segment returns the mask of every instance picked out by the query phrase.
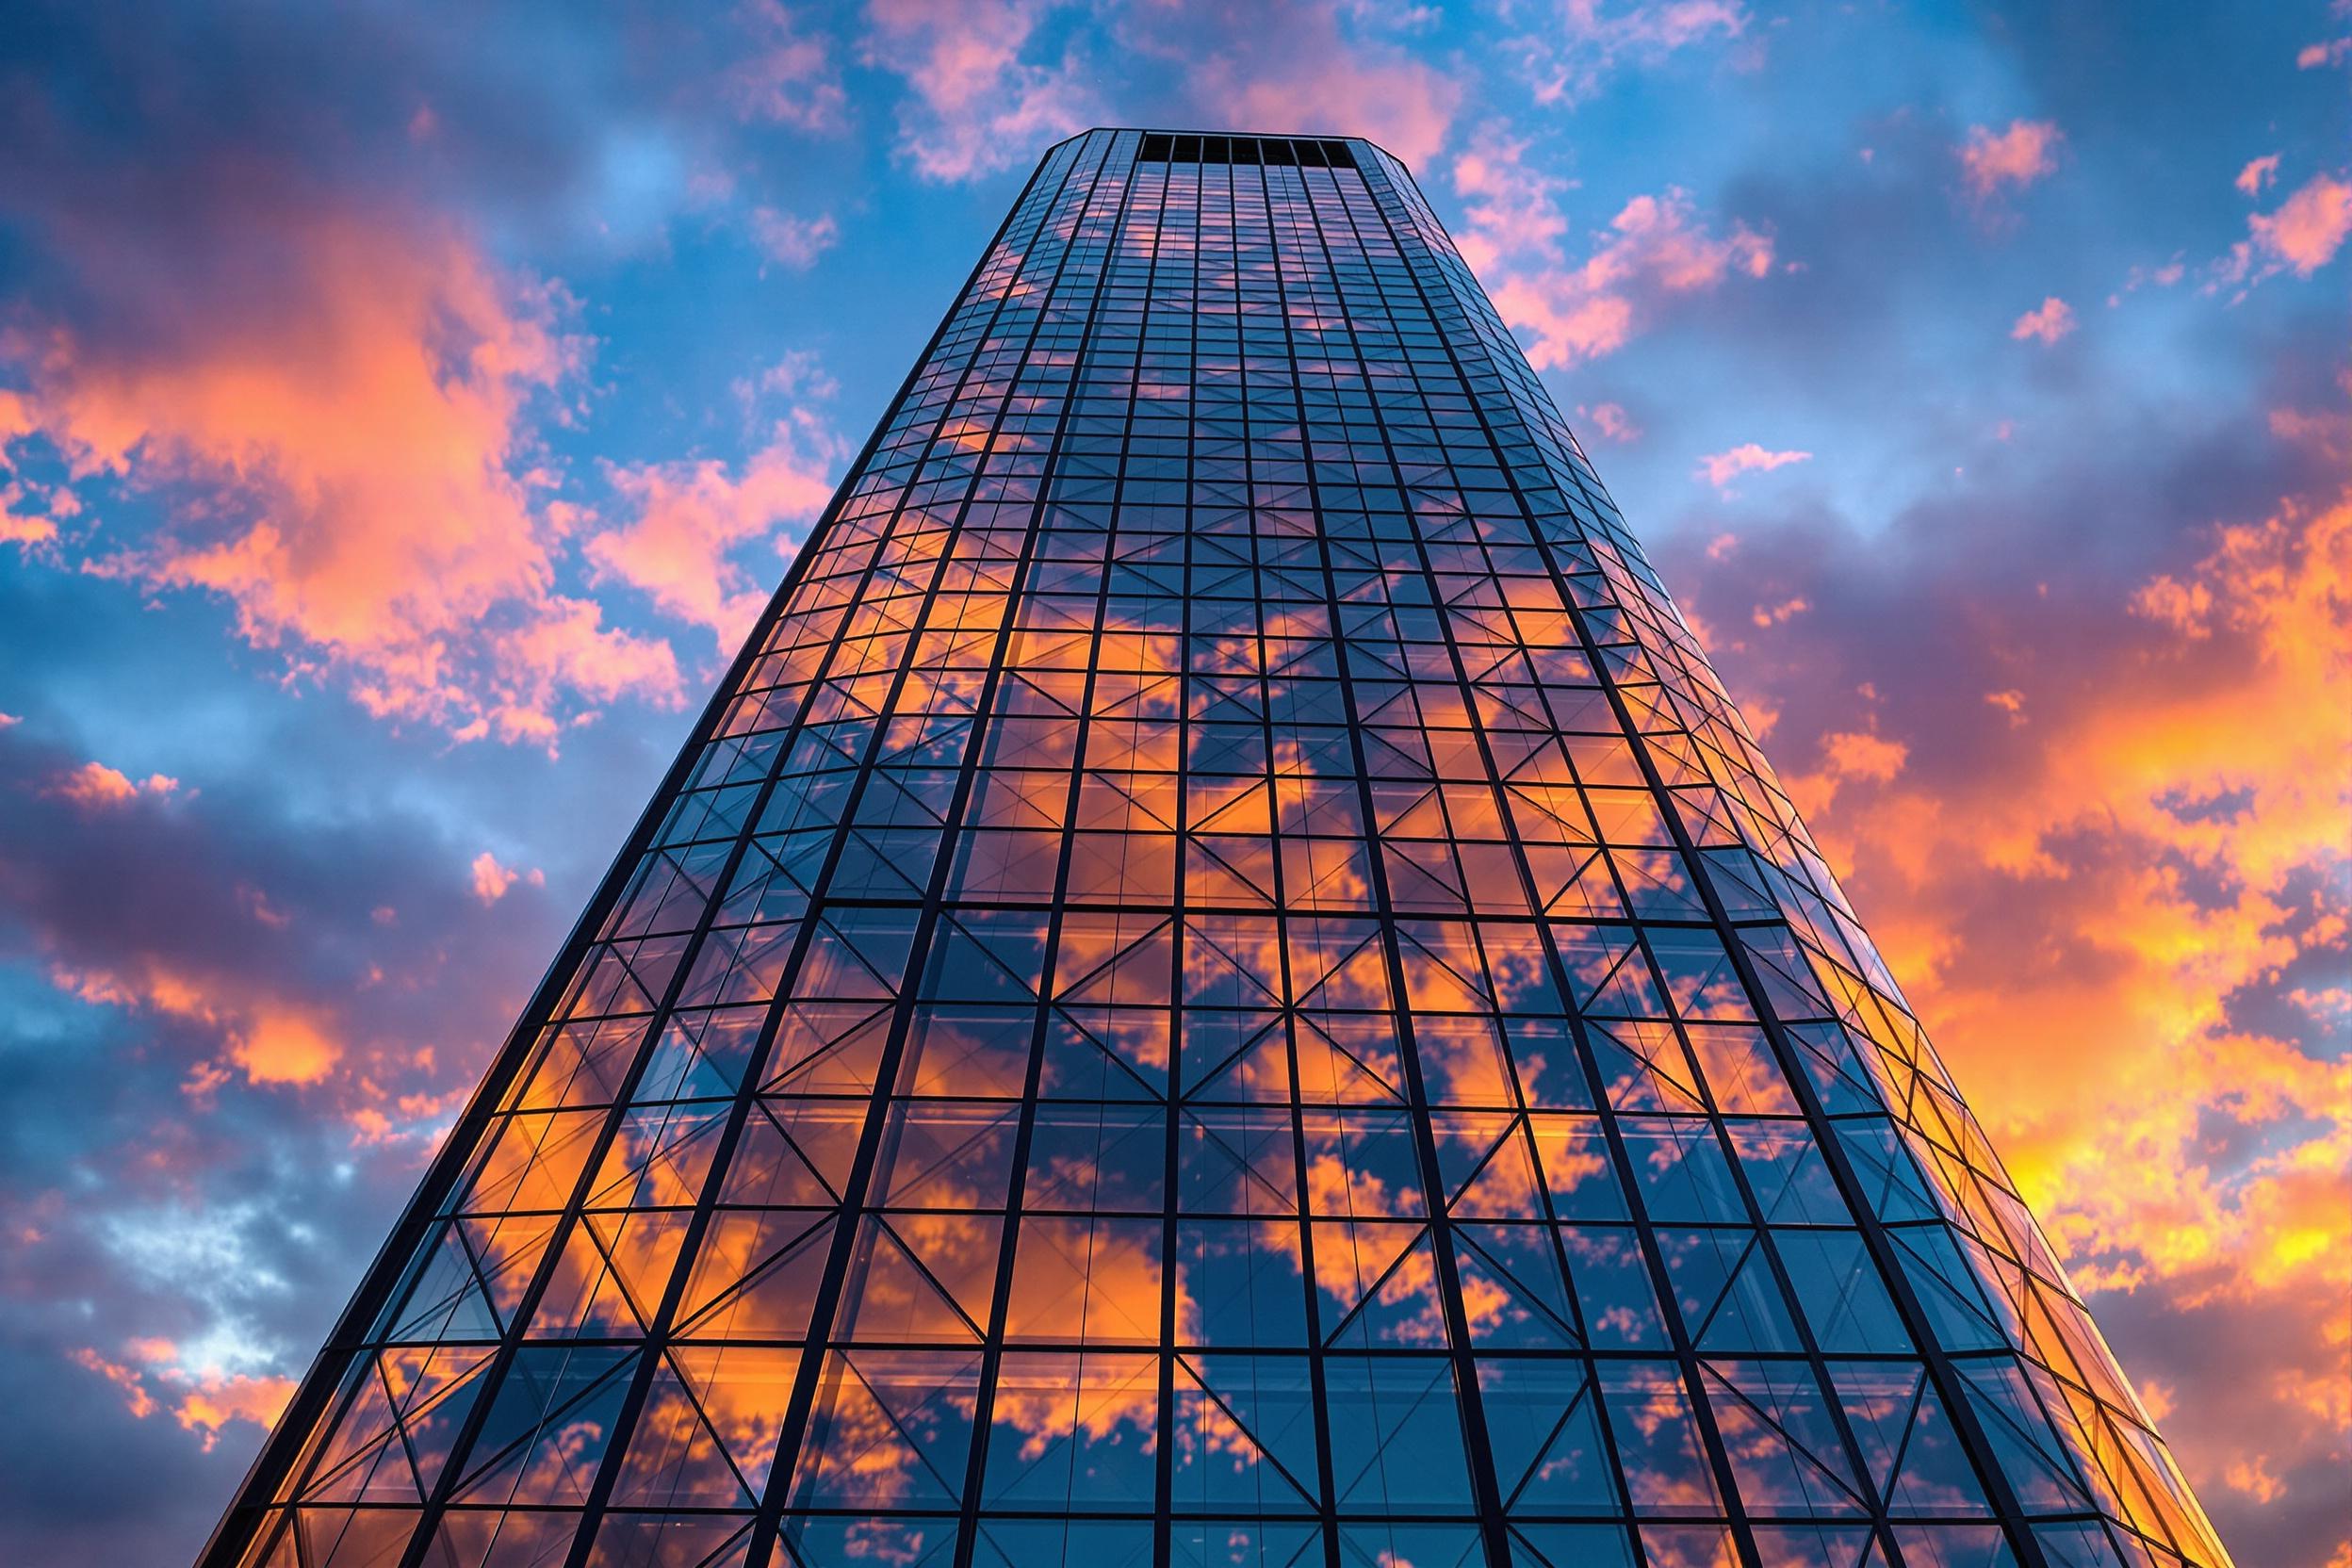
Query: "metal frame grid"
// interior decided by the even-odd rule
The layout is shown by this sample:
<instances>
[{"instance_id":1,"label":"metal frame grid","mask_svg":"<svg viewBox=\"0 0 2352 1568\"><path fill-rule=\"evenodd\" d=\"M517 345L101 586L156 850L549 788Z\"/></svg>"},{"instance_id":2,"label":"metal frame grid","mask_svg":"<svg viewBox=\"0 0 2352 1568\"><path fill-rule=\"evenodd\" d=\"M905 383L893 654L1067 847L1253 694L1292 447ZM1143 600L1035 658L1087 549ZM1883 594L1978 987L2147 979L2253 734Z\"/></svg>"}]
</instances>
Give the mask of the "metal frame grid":
<instances>
[{"instance_id":1,"label":"metal frame grid","mask_svg":"<svg viewBox=\"0 0 2352 1568\"><path fill-rule=\"evenodd\" d=\"M2228 1563L2219 1543L1611 499L1402 165L1364 140L1100 129L1050 150L864 449L331 1337L204 1554L219 1568L1184 1564L1913 1565Z\"/></svg>"}]
</instances>

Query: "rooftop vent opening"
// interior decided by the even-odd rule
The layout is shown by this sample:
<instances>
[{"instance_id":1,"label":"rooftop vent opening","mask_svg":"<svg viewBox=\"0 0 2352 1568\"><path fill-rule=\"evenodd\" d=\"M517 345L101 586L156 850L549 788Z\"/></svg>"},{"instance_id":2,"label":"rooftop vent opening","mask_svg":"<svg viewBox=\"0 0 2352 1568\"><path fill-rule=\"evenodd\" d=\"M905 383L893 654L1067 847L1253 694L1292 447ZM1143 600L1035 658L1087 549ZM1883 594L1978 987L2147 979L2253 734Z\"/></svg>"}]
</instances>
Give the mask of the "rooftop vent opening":
<instances>
[{"instance_id":1,"label":"rooftop vent opening","mask_svg":"<svg viewBox=\"0 0 2352 1568\"><path fill-rule=\"evenodd\" d=\"M1346 140L1334 139L1233 137L1150 133L1143 136L1137 156L1139 162L1196 163L1351 169L1359 166L1351 148Z\"/></svg>"}]
</instances>

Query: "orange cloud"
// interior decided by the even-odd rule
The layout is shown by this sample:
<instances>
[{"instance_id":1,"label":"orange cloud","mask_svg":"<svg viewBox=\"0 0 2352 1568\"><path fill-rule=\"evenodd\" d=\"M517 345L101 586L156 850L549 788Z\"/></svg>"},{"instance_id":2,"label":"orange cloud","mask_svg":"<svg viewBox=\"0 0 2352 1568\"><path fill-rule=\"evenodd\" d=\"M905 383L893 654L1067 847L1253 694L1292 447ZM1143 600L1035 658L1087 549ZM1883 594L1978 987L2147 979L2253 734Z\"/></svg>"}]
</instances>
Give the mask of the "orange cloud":
<instances>
[{"instance_id":1,"label":"orange cloud","mask_svg":"<svg viewBox=\"0 0 2352 1568\"><path fill-rule=\"evenodd\" d=\"M2019 317L2013 325L2009 335L2017 340L2037 339L2046 344L2053 344L2075 330L2076 320L2072 309L2065 301L2053 296L2046 298L2042 304Z\"/></svg>"},{"instance_id":2,"label":"orange cloud","mask_svg":"<svg viewBox=\"0 0 2352 1568\"><path fill-rule=\"evenodd\" d=\"M2082 1289L2155 1295L2172 1313L2220 1307L2262 1330L2278 1383L2244 1379L2226 1397L2206 1391L2174 1434L2193 1477L2273 1502L2292 1452L2306 1465L2352 1428L2352 1338L2341 1320L2352 1269L2352 1066L2328 1054L2325 988L2290 994L2280 976L2336 959L2345 939L2352 712L2341 699L2352 672L2352 495L2283 502L2264 520L2214 529L2203 555L2111 599L2092 656L2037 658L2030 634L2012 628L2004 652L2017 684L1986 695L1973 670L1952 704L1909 727L1892 704L1873 730L1821 733L1816 769L1786 780L1835 863L1855 866L1854 901ZM2273 1469L2224 1476L2244 1432L2262 1429Z\"/></svg>"},{"instance_id":3,"label":"orange cloud","mask_svg":"<svg viewBox=\"0 0 2352 1568\"><path fill-rule=\"evenodd\" d=\"M2014 120L2006 129L1997 134L1984 125L1972 126L1959 152L1964 179L1972 193L1980 199L1988 198L2005 184L2022 189L2056 171L2055 150L2065 139L2053 122Z\"/></svg>"},{"instance_id":4,"label":"orange cloud","mask_svg":"<svg viewBox=\"0 0 2352 1568\"><path fill-rule=\"evenodd\" d=\"M227 1375L213 1374L201 1378L180 1394L173 1407L174 1419L184 1428L200 1434L204 1451L211 1451L223 1427L234 1421L244 1421L266 1430L274 1424L296 1390L295 1380L280 1376Z\"/></svg>"},{"instance_id":5,"label":"orange cloud","mask_svg":"<svg viewBox=\"0 0 2352 1568\"><path fill-rule=\"evenodd\" d=\"M469 865L471 883L476 897L485 905L496 903L519 881L534 887L545 886L544 873L535 867L527 873L519 873L501 864L491 852L483 851Z\"/></svg>"},{"instance_id":6,"label":"orange cloud","mask_svg":"<svg viewBox=\"0 0 2352 1568\"><path fill-rule=\"evenodd\" d=\"M768 596L773 568L753 572L731 558L735 547L791 526L796 533L818 515L832 494L831 469L844 457L840 446L812 416L804 411L776 427L771 442L751 456L737 475L716 461L682 462L612 468L607 475L617 497L635 512L631 521L591 537L584 549L600 580L618 580L647 594L663 612L710 629L723 647L731 648L746 634Z\"/></svg>"},{"instance_id":7,"label":"orange cloud","mask_svg":"<svg viewBox=\"0 0 2352 1568\"><path fill-rule=\"evenodd\" d=\"M324 1079L343 1054L340 1045L328 1034L318 1019L302 1010L274 1005L264 1007L231 1036L230 1056L254 1084L311 1084Z\"/></svg>"},{"instance_id":8,"label":"orange cloud","mask_svg":"<svg viewBox=\"0 0 2352 1568\"><path fill-rule=\"evenodd\" d=\"M144 1419L158 1409L138 1368L109 1360L91 1348L79 1348L70 1352L69 1357L74 1363L99 1375L122 1393L126 1408L135 1419Z\"/></svg>"},{"instance_id":9,"label":"orange cloud","mask_svg":"<svg viewBox=\"0 0 2352 1568\"><path fill-rule=\"evenodd\" d=\"M86 808L98 809L130 803L143 795L159 797L178 791L179 780L158 773L136 783L121 771L91 760L58 778L48 792Z\"/></svg>"},{"instance_id":10,"label":"orange cloud","mask_svg":"<svg viewBox=\"0 0 2352 1568\"><path fill-rule=\"evenodd\" d=\"M200 976L148 955L133 954L110 969L54 966L50 977L56 987L88 1003L152 1012L204 1025L219 1032L226 1057L254 1085L309 1085L324 1080L345 1054L333 1024L318 1009L287 1001L248 975ZM189 1086L200 1095L226 1081L225 1070L217 1063L200 1064Z\"/></svg>"},{"instance_id":11,"label":"orange cloud","mask_svg":"<svg viewBox=\"0 0 2352 1568\"><path fill-rule=\"evenodd\" d=\"M2275 211L2248 216L2249 237L2235 244L2214 269L2214 286L2250 285L2285 271L2306 278L2332 261L2352 233L2352 182L2323 172L2296 189Z\"/></svg>"},{"instance_id":12,"label":"orange cloud","mask_svg":"<svg viewBox=\"0 0 2352 1568\"><path fill-rule=\"evenodd\" d=\"M5 351L30 382L23 401L32 430L53 441L83 480L107 475L163 496L171 515L150 538L85 563L88 569L154 589L198 588L228 600L248 643L284 650L297 672L334 672L373 713L445 725L462 736L547 737L575 708L629 694L675 704L678 675L666 646L601 626L596 605L557 593L553 554L564 522L533 496L530 404L576 370L582 349L558 330L559 296L503 276L460 236L339 216L278 216L284 260L265 307L236 300L181 302L185 316L138 342L91 342L60 326L11 339Z\"/></svg>"},{"instance_id":13,"label":"orange cloud","mask_svg":"<svg viewBox=\"0 0 2352 1568\"><path fill-rule=\"evenodd\" d=\"M122 1394L126 1410L135 1419L146 1419L165 1408L165 1399L177 1425L199 1435L202 1451L211 1453L224 1427L241 1421L264 1429L273 1425L297 1388L294 1380L281 1376L229 1373L214 1368L191 1369L180 1364L178 1348L167 1340L138 1340L127 1348L136 1365L116 1362L87 1347L69 1351L70 1360L106 1379Z\"/></svg>"}]
</instances>

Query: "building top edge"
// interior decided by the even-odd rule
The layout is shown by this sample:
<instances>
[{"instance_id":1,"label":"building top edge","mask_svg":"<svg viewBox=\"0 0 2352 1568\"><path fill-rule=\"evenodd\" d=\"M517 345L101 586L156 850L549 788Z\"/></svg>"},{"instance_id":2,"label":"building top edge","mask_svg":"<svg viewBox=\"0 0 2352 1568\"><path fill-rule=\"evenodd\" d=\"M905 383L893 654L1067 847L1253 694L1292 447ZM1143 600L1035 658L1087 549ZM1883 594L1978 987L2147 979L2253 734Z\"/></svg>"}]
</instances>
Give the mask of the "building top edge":
<instances>
[{"instance_id":1,"label":"building top edge","mask_svg":"<svg viewBox=\"0 0 2352 1568\"><path fill-rule=\"evenodd\" d=\"M1098 124L1057 140L1045 148L1039 156L1049 155L1055 149L1095 135L1130 133L1145 136L1247 138L1260 139L1280 139L1338 141L1371 149L1411 175L1413 172L1409 162L1372 139L1363 136L1308 129L1271 129L1231 127L1212 128L1131 124Z\"/></svg>"}]
</instances>

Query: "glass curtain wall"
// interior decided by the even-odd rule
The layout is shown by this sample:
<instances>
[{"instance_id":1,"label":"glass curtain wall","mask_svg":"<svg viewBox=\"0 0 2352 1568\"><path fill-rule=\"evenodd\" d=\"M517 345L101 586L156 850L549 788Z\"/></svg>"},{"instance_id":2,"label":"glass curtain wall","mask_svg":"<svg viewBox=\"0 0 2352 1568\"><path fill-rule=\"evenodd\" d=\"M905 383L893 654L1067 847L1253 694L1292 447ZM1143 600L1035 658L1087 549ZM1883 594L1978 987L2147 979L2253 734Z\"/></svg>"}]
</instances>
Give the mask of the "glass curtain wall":
<instances>
[{"instance_id":1,"label":"glass curtain wall","mask_svg":"<svg viewBox=\"0 0 2352 1568\"><path fill-rule=\"evenodd\" d=\"M2227 1563L2227 1555L1714 674L1551 401L1402 166L1368 142L1095 130L1049 152L860 457L319 1359L208 1551L220 1568L1119 1567L1532 1568L2075 1568Z\"/></svg>"}]
</instances>

